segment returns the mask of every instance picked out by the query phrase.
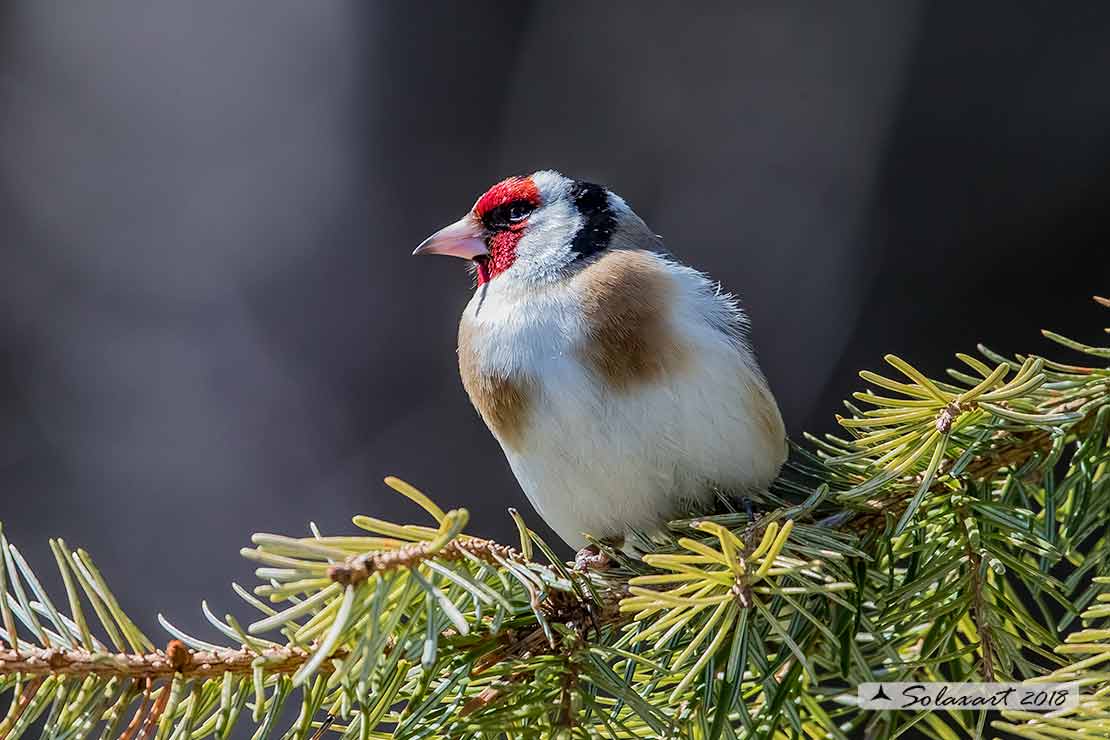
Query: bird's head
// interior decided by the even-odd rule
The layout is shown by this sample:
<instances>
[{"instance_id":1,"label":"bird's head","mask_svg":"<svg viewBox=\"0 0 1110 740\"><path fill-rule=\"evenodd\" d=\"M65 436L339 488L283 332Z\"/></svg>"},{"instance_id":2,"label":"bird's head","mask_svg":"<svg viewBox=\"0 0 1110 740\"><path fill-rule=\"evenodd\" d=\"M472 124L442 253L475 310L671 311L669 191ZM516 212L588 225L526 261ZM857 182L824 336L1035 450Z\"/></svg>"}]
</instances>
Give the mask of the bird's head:
<instances>
[{"instance_id":1,"label":"bird's head","mask_svg":"<svg viewBox=\"0 0 1110 740\"><path fill-rule=\"evenodd\" d=\"M415 250L414 254L443 254L471 260L475 267L479 286L494 280L527 284L550 282L568 275L575 265L612 246L653 247L656 238L620 198L602 186L572 179L550 169L524 176L511 177L494 185L482 195L464 217L430 236Z\"/></svg>"}]
</instances>

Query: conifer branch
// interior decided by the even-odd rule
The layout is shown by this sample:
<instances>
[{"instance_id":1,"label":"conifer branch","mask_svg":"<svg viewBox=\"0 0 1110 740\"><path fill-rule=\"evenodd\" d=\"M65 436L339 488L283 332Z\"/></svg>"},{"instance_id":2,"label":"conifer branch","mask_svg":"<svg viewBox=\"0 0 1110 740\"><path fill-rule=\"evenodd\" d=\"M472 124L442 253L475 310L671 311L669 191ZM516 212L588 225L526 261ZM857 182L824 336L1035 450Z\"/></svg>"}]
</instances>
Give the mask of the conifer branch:
<instances>
[{"instance_id":1,"label":"conifer branch","mask_svg":"<svg viewBox=\"0 0 1110 740\"><path fill-rule=\"evenodd\" d=\"M187 651L188 658L184 664L175 664L165 650L142 654L91 652L81 649L25 647L19 652L9 649L0 649L0 675L17 674L25 677L68 676L133 679L168 679L178 675L206 680L221 677L225 674L251 675L255 662L261 660L269 673L292 675L311 658L311 652L295 647L273 647L256 653L245 648L228 648L217 650ZM327 672L330 667L322 665L321 670ZM341 659L343 655L337 654L334 658Z\"/></svg>"},{"instance_id":2,"label":"conifer branch","mask_svg":"<svg viewBox=\"0 0 1110 740\"><path fill-rule=\"evenodd\" d=\"M753 495L759 514L754 519L722 494L714 511L695 510L670 525L665 540L644 541L642 559L609 550L616 565L604 573L575 573L512 512L521 538L515 548L465 534L467 511L443 511L416 488L392 478L386 483L421 507L434 524L397 524L359 515L352 521L364 534L293 537L259 533L243 555L257 563L258 586L233 590L257 615L246 627L201 605L216 638L193 637L159 616L171 640L162 651L129 618L86 552L50 542L65 594L53 599L17 548L0 533L0 693L8 698L0 740L13 740L39 727L44 737L80 740L93 734L130 740L226 740L240 723L253 724L256 740L273 737L291 700L298 712L285 737L300 740L328 731L346 738L755 738L897 736L912 726L933 738L978 737L983 717L965 712L913 714L859 711L853 686L871 680L1078 680L1086 691L1079 710L1042 715L1006 711L993 729L1023 737L1105 736L1109 727L1110 597L1100 591L1110 579L1110 351L1045 332L1050 339L1102 363L1089 367L1037 357L1005 357L980 346L980 358L962 354L946 380L931 379L897 356L886 358L899 377L860 373L875 390L855 393L841 421L845 434L810 439L812 449L795 448L786 474L768 491Z\"/></svg>"},{"instance_id":3,"label":"conifer branch","mask_svg":"<svg viewBox=\"0 0 1110 740\"><path fill-rule=\"evenodd\" d=\"M431 543L423 542L405 545L395 551L373 552L350 557L342 563L331 566L328 570L328 576L332 581L345 585L357 584L367 580L371 575L397 569L414 567L431 558L449 562L462 559L466 553L495 566L504 560L525 565L528 559L512 548L487 539L468 537L449 542L438 550L433 549Z\"/></svg>"}]
</instances>

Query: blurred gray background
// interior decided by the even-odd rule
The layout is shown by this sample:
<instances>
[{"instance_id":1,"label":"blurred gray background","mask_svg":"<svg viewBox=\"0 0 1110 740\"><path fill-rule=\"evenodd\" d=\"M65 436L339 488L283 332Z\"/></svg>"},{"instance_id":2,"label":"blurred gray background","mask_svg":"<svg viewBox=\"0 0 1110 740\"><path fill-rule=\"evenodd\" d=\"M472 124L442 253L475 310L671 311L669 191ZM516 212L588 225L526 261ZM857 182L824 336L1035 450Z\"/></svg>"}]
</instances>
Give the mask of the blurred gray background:
<instances>
[{"instance_id":1,"label":"blurred gray background","mask_svg":"<svg viewBox=\"0 0 1110 740\"><path fill-rule=\"evenodd\" d=\"M1005 351L1054 351L1036 332L1043 325L1096 341L1106 319L1088 295L1110 292L1107 256L1110 233L1110 4L849 2L607 3L567 2L96 2L8 0L0 5L0 513L8 534L47 572L49 535L89 548L135 618L146 627L160 609L180 625L204 633L198 602L207 596L218 613L235 605L228 581L252 582L249 565L236 554L252 531L303 532L310 519L328 531L348 531L355 512L413 521L421 514L379 482L393 473L428 491L444 507L467 506L474 534L515 538L505 507L517 506L539 527L493 440L467 402L454 367L455 322L469 295L469 278L457 261L410 259L411 250L426 234L461 215L490 183L508 174L549 167L608 184L634 206L680 259L710 272L743 297L754 322L754 341L793 433L828 430L840 399L860 385L854 373L894 351L934 374L980 338Z\"/></svg>"}]
</instances>

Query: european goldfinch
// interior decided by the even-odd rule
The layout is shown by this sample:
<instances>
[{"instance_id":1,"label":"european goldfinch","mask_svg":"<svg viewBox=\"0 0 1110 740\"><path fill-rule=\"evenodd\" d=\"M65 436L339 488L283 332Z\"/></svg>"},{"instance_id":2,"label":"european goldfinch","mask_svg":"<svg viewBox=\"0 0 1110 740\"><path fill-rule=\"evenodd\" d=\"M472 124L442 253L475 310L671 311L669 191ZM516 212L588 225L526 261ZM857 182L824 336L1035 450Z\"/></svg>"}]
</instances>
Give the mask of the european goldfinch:
<instances>
[{"instance_id":1,"label":"european goldfinch","mask_svg":"<svg viewBox=\"0 0 1110 740\"><path fill-rule=\"evenodd\" d=\"M736 299L703 274L662 253L662 242L619 196L603 187L548 170L499 182L482 195L464 217L427 238L413 254L445 254L472 261L478 285L460 320L458 347L459 367L465 391L504 451L513 472L533 506L559 536L575 548L585 544L584 533L619 547L629 531L656 532L684 500L708 500L715 489L738 495L769 485L786 458L785 432L779 409L746 338L748 322Z\"/></svg>"}]
</instances>

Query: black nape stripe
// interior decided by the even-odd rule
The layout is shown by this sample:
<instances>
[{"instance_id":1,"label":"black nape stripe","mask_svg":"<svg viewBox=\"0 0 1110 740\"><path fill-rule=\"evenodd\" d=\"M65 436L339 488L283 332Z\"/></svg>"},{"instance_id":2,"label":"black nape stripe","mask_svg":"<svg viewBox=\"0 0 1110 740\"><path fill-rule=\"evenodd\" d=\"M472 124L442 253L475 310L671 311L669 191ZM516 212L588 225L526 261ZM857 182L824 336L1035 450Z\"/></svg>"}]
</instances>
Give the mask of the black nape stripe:
<instances>
[{"instance_id":1,"label":"black nape stripe","mask_svg":"<svg viewBox=\"0 0 1110 740\"><path fill-rule=\"evenodd\" d=\"M579 212L583 218L583 225L572 241L571 250L581 258L590 256L608 248L611 237L616 227L616 218L610 207L606 189L599 185L576 180L571 187L570 194Z\"/></svg>"}]
</instances>

